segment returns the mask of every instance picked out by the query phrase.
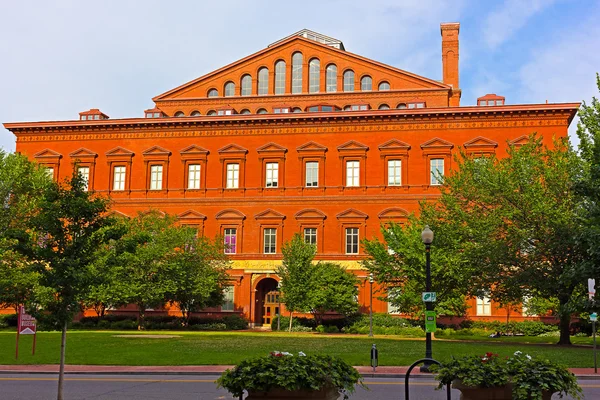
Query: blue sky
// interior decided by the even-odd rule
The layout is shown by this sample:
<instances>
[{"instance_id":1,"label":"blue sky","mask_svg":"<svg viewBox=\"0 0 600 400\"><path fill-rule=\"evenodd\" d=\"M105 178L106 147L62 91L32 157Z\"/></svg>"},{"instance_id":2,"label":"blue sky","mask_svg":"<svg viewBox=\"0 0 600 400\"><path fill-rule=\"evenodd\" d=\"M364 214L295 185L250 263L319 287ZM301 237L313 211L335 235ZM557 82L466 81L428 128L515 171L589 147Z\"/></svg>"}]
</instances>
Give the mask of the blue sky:
<instances>
[{"instance_id":1,"label":"blue sky","mask_svg":"<svg viewBox=\"0 0 600 400\"><path fill-rule=\"evenodd\" d=\"M493 92L506 96L508 103L578 102L598 95L594 74L600 70L600 1L596 0L413 0L340 0L292 2L268 1L153 1L107 0L98 2L40 1L4 2L0 7L0 122L77 119L80 111L98 107L113 118L142 117L144 109L152 107L152 97L261 49L273 42L303 28L307 28L342 40L347 50L433 79L441 79L441 41L439 27L440 22L460 22L460 85L463 92L461 105L473 105L478 96ZM0 127L0 147L10 151L15 149L14 135Z\"/></svg>"}]
</instances>

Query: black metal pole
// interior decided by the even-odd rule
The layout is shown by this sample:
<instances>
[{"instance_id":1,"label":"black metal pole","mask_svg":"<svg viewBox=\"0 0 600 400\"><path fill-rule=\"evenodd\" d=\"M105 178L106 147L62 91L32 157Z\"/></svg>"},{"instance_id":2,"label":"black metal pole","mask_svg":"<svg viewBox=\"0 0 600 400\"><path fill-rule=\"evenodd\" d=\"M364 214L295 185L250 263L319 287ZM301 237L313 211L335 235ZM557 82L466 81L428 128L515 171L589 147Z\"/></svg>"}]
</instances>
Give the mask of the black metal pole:
<instances>
[{"instance_id":1,"label":"black metal pole","mask_svg":"<svg viewBox=\"0 0 600 400\"><path fill-rule=\"evenodd\" d=\"M594 321L592 322L593 330L593 340L594 360L594 373L597 374L597 362L596 343L596 321Z\"/></svg>"},{"instance_id":2,"label":"black metal pole","mask_svg":"<svg viewBox=\"0 0 600 400\"><path fill-rule=\"evenodd\" d=\"M371 275L369 279L370 283L370 324L369 337L373 337L373 279Z\"/></svg>"},{"instance_id":3,"label":"black metal pole","mask_svg":"<svg viewBox=\"0 0 600 400\"><path fill-rule=\"evenodd\" d=\"M426 254L426 292L431 292L431 277L430 254L430 244L425 244ZM427 331L426 336L426 344L425 359L432 359L432 342L431 333ZM420 371L425 372L429 372L429 368L432 364L428 362L424 362L423 366L420 369ZM433 302L425 302L426 311L433 311Z\"/></svg>"},{"instance_id":4,"label":"black metal pole","mask_svg":"<svg viewBox=\"0 0 600 400\"><path fill-rule=\"evenodd\" d=\"M278 287L278 304L277 323L277 331L280 331L280 327L281 311L281 289L282 288Z\"/></svg>"}]
</instances>

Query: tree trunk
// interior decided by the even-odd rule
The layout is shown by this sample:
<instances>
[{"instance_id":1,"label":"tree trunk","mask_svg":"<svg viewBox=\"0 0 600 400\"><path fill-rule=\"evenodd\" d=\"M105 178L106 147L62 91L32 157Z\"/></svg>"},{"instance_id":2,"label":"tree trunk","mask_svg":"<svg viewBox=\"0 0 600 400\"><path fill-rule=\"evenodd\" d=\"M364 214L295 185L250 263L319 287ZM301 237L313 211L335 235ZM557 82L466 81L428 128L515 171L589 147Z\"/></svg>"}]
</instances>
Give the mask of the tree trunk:
<instances>
[{"instance_id":1,"label":"tree trunk","mask_svg":"<svg viewBox=\"0 0 600 400\"><path fill-rule=\"evenodd\" d=\"M293 313L294 312L290 311L289 329L289 332L292 332L292 323Z\"/></svg>"},{"instance_id":2,"label":"tree trunk","mask_svg":"<svg viewBox=\"0 0 600 400\"><path fill-rule=\"evenodd\" d=\"M61 343L60 364L59 372L58 389L57 400L63 400L63 390L64 374L65 358L66 340L67 326L67 322L65 319L62 329Z\"/></svg>"},{"instance_id":3,"label":"tree trunk","mask_svg":"<svg viewBox=\"0 0 600 400\"><path fill-rule=\"evenodd\" d=\"M560 331L560 336L558 344L561 345L571 345L570 336L570 331L571 313L566 308L566 304L569 300L563 301L565 300L559 298L560 321L559 325Z\"/></svg>"},{"instance_id":4,"label":"tree trunk","mask_svg":"<svg viewBox=\"0 0 600 400\"><path fill-rule=\"evenodd\" d=\"M145 313L145 305L138 305L139 312L138 315L138 328L137 326L138 331L142 330L143 329L143 325Z\"/></svg>"}]
</instances>

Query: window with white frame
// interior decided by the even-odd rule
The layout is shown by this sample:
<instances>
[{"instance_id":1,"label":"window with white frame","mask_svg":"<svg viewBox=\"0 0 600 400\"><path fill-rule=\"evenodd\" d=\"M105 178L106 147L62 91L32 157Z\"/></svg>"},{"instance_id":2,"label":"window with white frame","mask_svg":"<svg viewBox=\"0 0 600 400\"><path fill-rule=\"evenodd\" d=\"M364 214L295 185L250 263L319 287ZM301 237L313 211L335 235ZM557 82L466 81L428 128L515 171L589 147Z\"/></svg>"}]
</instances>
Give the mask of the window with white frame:
<instances>
[{"instance_id":1,"label":"window with white frame","mask_svg":"<svg viewBox=\"0 0 600 400\"><path fill-rule=\"evenodd\" d=\"M230 163L232 164L227 164L226 188L238 188L239 186L239 164L235 163Z\"/></svg>"},{"instance_id":2,"label":"window with white frame","mask_svg":"<svg viewBox=\"0 0 600 400\"><path fill-rule=\"evenodd\" d=\"M257 90L258 95L266 95L268 94L269 82L269 71L267 68L263 67L263 68L259 69L258 74L258 92Z\"/></svg>"},{"instance_id":3,"label":"window with white frame","mask_svg":"<svg viewBox=\"0 0 600 400\"><path fill-rule=\"evenodd\" d=\"M200 189L200 183L201 165L199 164L189 164L188 167L188 184L187 188L190 189Z\"/></svg>"},{"instance_id":4,"label":"window with white frame","mask_svg":"<svg viewBox=\"0 0 600 400\"><path fill-rule=\"evenodd\" d=\"M331 92L336 92L337 90L337 67L335 64L331 64L327 66L326 71L326 92L330 93Z\"/></svg>"},{"instance_id":5,"label":"window with white frame","mask_svg":"<svg viewBox=\"0 0 600 400\"><path fill-rule=\"evenodd\" d=\"M292 94L302 93L302 71L303 57L302 53L297 52L293 54L292 59Z\"/></svg>"},{"instance_id":6,"label":"window with white frame","mask_svg":"<svg viewBox=\"0 0 600 400\"><path fill-rule=\"evenodd\" d=\"M54 177L54 168L50 167L46 167L45 172L47 176L51 179L55 178Z\"/></svg>"},{"instance_id":7,"label":"window with white frame","mask_svg":"<svg viewBox=\"0 0 600 400\"><path fill-rule=\"evenodd\" d=\"M223 291L224 298L223 299L223 303L221 306L221 311L234 311L234 287L232 286L226 286Z\"/></svg>"},{"instance_id":8,"label":"window with white frame","mask_svg":"<svg viewBox=\"0 0 600 400\"><path fill-rule=\"evenodd\" d=\"M344 72L343 77L343 91L346 92L350 92L354 91L354 80L355 76L353 71L352 70L348 70Z\"/></svg>"},{"instance_id":9,"label":"window with white frame","mask_svg":"<svg viewBox=\"0 0 600 400\"><path fill-rule=\"evenodd\" d=\"M162 190L163 170L163 169L162 165L152 165L150 168L150 190Z\"/></svg>"},{"instance_id":10,"label":"window with white frame","mask_svg":"<svg viewBox=\"0 0 600 400\"><path fill-rule=\"evenodd\" d=\"M358 254L359 250L359 228L345 228L345 254Z\"/></svg>"},{"instance_id":11,"label":"window with white frame","mask_svg":"<svg viewBox=\"0 0 600 400\"><path fill-rule=\"evenodd\" d=\"M312 59L309 63L309 93L315 93L319 92L320 88L320 61L317 59Z\"/></svg>"},{"instance_id":12,"label":"window with white frame","mask_svg":"<svg viewBox=\"0 0 600 400\"><path fill-rule=\"evenodd\" d=\"M232 82L227 82L225 85L224 89L225 95L226 97L230 97L235 95L235 84Z\"/></svg>"},{"instance_id":13,"label":"window with white frame","mask_svg":"<svg viewBox=\"0 0 600 400\"><path fill-rule=\"evenodd\" d=\"M443 180L444 172L444 159L439 158L435 158L430 160L430 185L441 185Z\"/></svg>"},{"instance_id":14,"label":"window with white frame","mask_svg":"<svg viewBox=\"0 0 600 400\"><path fill-rule=\"evenodd\" d=\"M241 96L249 96L251 95L252 87L252 79L250 75L244 75L241 80Z\"/></svg>"},{"instance_id":15,"label":"window with white frame","mask_svg":"<svg viewBox=\"0 0 600 400\"><path fill-rule=\"evenodd\" d=\"M266 163L266 179L265 186L268 187L278 187L278 170L279 164L277 163Z\"/></svg>"},{"instance_id":16,"label":"window with white frame","mask_svg":"<svg viewBox=\"0 0 600 400\"><path fill-rule=\"evenodd\" d=\"M78 167L78 175L82 178L84 190L86 191L88 190L89 182L89 171L90 173L89 167Z\"/></svg>"},{"instance_id":17,"label":"window with white frame","mask_svg":"<svg viewBox=\"0 0 600 400\"><path fill-rule=\"evenodd\" d=\"M117 191L121 191L125 189L125 185L126 167L124 166L115 166L113 169L113 190Z\"/></svg>"},{"instance_id":18,"label":"window with white frame","mask_svg":"<svg viewBox=\"0 0 600 400\"><path fill-rule=\"evenodd\" d=\"M371 91L372 89L372 78L369 76L364 76L361 80L361 91Z\"/></svg>"},{"instance_id":19,"label":"window with white frame","mask_svg":"<svg viewBox=\"0 0 600 400\"><path fill-rule=\"evenodd\" d=\"M401 160L388 160L388 186L401 186Z\"/></svg>"},{"instance_id":20,"label":"window with white frame","mask_svg":"<svg viewBox=\"0 0 600 400\"><path fill-rule=\"evenodd\" d=\"M224 236L225 254L236 254L237 252L237 229L235 228L228 228L224 229Z\"/></svg>"},{"instance_id":21,"label":"window with white frame","mask_svg":"<svg viewBox=\"0 0 600 400\"><path fill-rule=\"evenodd\" d=\"M315 228L304 228L304 241L309 244L316 245L317 243L317 229Z\"/></svg>"},{"instance_id":22,"label":"window with white frame","mask_svg":"<svg viewBox=\"0 0 600 400\"><path fill-rule=\"evenodd\" d=\"M490 316L491 314L491 300L489 296L489 294L485 294L480 297L477 297L476 302L476 315L479 316Z\"/></svg>"},{"instance_id":23,"label":"window with white frame","mask_svg":"<svg viewBox=\"0 0 600 400\"><path fill-rule=\"evenodd\" d=\"M316 187L318 186L319 164L320 163L312 161L306 163L306 187Z\"/></svg>"},{"instance_id":24,"label":"window with white frame","mask_svg":"<svg viewBox=\"0 0 600 400\"><path fill-rule=\"evenodd\" d=\"M275 64L275 94L285 94L286 70L286 65L285 61L281 60Z\"/></svg>"},{"instance_id":25,"label":"window with white frame","mask_svg":"<svg viewBox=\"0 0 600 400\"><path fill-rule=\"evenodd\" d=\"M275 254L276 252L276 228L265 228L264 231L264 254Z\"/></svg>"},{"instance_id":26,"label":"window with white frame","mask_svg":"<svg viewBox=\"0 0 600 400\"><path fill-rule=\"evenodd\" d=\"M356 187L360 186L360 180L359 176L360 162L358 161L346 161L346 187Z\"/></svg>"}]
</instances>

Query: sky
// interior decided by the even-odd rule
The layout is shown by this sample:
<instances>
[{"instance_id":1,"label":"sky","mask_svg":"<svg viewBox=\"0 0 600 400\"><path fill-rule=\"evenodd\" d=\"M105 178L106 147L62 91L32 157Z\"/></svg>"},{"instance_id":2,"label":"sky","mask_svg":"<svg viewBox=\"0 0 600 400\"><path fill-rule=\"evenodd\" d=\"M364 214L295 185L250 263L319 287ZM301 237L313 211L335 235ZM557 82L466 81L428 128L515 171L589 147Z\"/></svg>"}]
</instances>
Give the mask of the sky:
<instances>
[{"instance_id":1,"label":"sky","mask_svg":"<svg viewBox=\"0 0 600 400\"><path fill-rule=\"evenodd\" d=\"M153 106L153 97L262 49L271 43L305 28L342 40L346 50L432 79L442 79L440 22L460 22L460 69L461 105L474 105L478 97L490 92L505 96L507 104L590 101L593 96L599 96L594 77L600 67L600 0L338 0L291 2L260 0L187 1L113 0L90 2L75 0L4 1L0 5L0 122L63 120L78 119L79 112L97 107L112 118L143 117L143 110ZM0 126L0 149L15 151L15 138L10 132ZM576 138L574 122L570 129L571 139Z\"/></svg>"}]
</instances>

